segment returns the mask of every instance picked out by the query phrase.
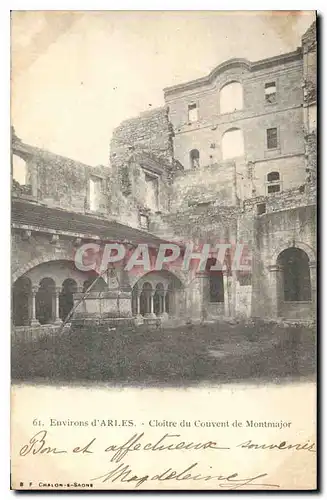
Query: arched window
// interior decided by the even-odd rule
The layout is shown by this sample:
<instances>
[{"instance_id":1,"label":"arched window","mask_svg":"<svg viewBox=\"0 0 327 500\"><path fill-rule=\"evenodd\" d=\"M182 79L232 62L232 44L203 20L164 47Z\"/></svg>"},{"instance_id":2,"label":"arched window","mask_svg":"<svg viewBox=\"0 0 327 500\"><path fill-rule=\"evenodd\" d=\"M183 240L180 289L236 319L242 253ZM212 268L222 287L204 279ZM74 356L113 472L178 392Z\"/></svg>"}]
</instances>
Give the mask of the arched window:
<instances>
[{"instance_id":1,"label":"arched window","mask_svg":"<svg viewBox=\"0 0 327 500\"><path fill-rule=\"evenodd\" d=\"M13 171L12 176L13 174L13 179L21 185L26 185L27 183L27 166L25 160L19 156L15 154L13 154L12 159L12 165Z\"/></svg>"},{"instance_id":2,"label":"arched window","mask_svg":"<svg viewBox=\"0 0 327 500\"><path fill-rule=\"evenodd\" d=\"M56 301L55 292L55 283L53 279L47 277L40 280L40 285L38 291L36 295L36 318L41 324L47 324L51 323L55 321L55 299Z\"/></svg>"},{"instance_id":3,"label":"arched window","mask_svg":"<svg viewBox=\"0 0 327 500\"><path fill-rule=\"evenodd\" d=\"M302 250L298 248L288 248L279 255L276 263L281 267L283 275L283 300L287 302L291 301L295 302L302 301L311 301L311 285L310 278L309 259L306 253Z\"/></svg>"},{"instance_id":4,"label":"arched window","mask_svg":"<svg viewBox=\"0 0 327 500\"><path fill-rule=\"evenodd\" d=\"M13 313L13 322L15 326L25 326L30 324L30 312L31 290L31 281L26 277L21 277L14 283L13 288L13 301L12 305Z\"/></svg>"},{"instance_id":5,"label":"arched window","mask_svg":"<svg viewBox=\"0 0 327 500\"><path fill-rule=\"evenodd\" d=\"M223 134L222 139L222 156L223 160L237 157L244 156L244 142L242 129L234 128L228 130Z\"/></svg>"},{"instance_id":6,"label":"arched window","mask_svg":"<svg viewBox=\"0 0 327 500\"><path fill-rule=\"evenodd\" d=\"M233 112L237 110L243 109L243 88L241 83L237 82L232 82L225 85L220 91L220 114L229 113Z\"/></svg>"},{"instance_id":7,"label":"arched window","mask_svg":"<svg viewBox=\"0 0 327 500\"><path fill-rule=\"evenodd\" d=\"M268 173L267 178L268 185L267 188L268 194L270 194L280 192L281 188L280 183L280 173L275 171L273 172Z\"/></svg>"},{"instance_id":8,"label":"arched window","mask_svg":"<svg viewBox=\"0 0 327 500\"><path fill-rule=\"evenodd\" d=\"M190 151L190 163L191 169L196 169L200 167L200 154L198 150L196 149L194 149Z\"/></svg>"},{"instance_id":9,"label":"arched window","mask_svg":"<svg viewBox=\"0 0 327 500\"><path fill-rule=\"evenodd\" d=\"M152 313L152 287L151 283L147 282L143 284L142 291L140 297L140 314L143 316Z\"/></svg>"},{"instance_id":10,"label":"arched window","mask_svg":"<svg viewBox=\"0 0 327 500\"><path fill-rule=\"evenodd\" d=\"M75 280L68 278L63 282L62 286L62 290L59 297L59 317L64 321L67 317L71 311L74 305L74 301L73 294L77 292L77 285Z\"/></svg>"},{"instance_id":11,"label":"arched window","mask_svg":"<svg viewBox=\"0 0 327 500\"><path fill-rule=\"evenodd\" d=\"M156 286L153 302L154 312L157 316L160 316L164 311L164 287L162 283L158 283Z\"/></svg>"},{"instance_id":12,"label":"arched window","mask_svg":"<svg viewBox=\"0 0 327 500\"><path fill-rule=\"evenodd\" d=\"M270 172L267 176L268 183L269 182L279 181L280 180L280 176L279 172Z\"/></svg>"}]
</instances>

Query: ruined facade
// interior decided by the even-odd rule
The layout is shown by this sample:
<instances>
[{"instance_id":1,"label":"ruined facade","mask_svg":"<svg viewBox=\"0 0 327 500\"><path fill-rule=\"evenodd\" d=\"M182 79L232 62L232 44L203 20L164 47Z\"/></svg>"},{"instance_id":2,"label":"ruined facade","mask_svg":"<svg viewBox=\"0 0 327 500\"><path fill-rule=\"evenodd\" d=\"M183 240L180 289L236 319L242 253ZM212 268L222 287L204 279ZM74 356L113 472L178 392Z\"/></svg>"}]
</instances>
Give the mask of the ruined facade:
<instances>
[{"instance_id":1,"label":"ruined facade","mask_svg":"<svg viewBox=\"0 0 327 500\"><path fill-rule=\"evenodd\" d=\"M13 207L12 212L13 317L15 335L32 335L40 331L56 331L77 303L73 318L127 318L131 321L195 321L227 317L260 317L298 319L314 316L316 285L316 135L316 32L314 24L303 37L301 47L294 52L255 62L236 58L219 65L206 77L164 89L165 106L125 121L114 131L110 147L110 160L107 166L91 167L25 144L12 134ZM173 269L161 271L126 273L123 268L103 276L85 298L83 294L96 275L86 276L74 266L74 253L85 241L103 244L107 241L120 241L130 245L145 242L155 249L163 241L178 242L182 249L188 241L196 245L219 242L241 242L246 246L251 273L228 269L219 272Z\"/></svg>"}]
</instances>

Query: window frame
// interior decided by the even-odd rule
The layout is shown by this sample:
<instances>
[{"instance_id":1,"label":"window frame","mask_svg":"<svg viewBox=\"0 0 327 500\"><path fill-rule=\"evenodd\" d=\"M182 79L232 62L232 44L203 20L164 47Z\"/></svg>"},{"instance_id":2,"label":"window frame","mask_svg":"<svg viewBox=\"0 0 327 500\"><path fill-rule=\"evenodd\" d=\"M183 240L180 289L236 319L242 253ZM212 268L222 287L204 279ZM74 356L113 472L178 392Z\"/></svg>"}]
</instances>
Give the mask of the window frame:
<instances>
[{"instance_id":1,"label":"window frame","mask_svg":"<svg viewBox=\"0 0 327 500\"><path fill-rule=\"evenodd\" d=\"M280 140L279 127L277 126L270 126L270 127L265 129L265 150L269 152L271 151L275 151L279 149L280 149ZM269 148L268 145L268 132L269 130L273 130L275 129L276 131L276 146Z\"/></svg>"},{"instance_id":2,"label":"window frame","mask_svg":"<svg viewBox=\"0 0 327 500\"><path fill-rule=\"evenodd\" d=\"M192 101L187 103L187 122L189 125L195 123L199 122L199 102L197 101ZM195 107L191 109L196 109L196 120L190 120L190 110L191 106L193 106Z\"/></svg>"},{"instance_id":3,"label":"window frame","mask_svg":"<svg viewBox=\"0 0 327 500\"><path fill-rule=\"evenodd\" d=\"M91 181L95 181L99 182L100 186L100 194L102 198L102 196L104 192L104 178L95 174L96 175L92 174L89 175L88 186L88 207L90 212L97 213L102 213L101 206L101 202L99 205L96 209L92 208L91 205Z\"/></svg>"},{"instance_id":4,"label":"window frame","mask_svg":"<svg viewBox=\"0 0 327 500\"><path fill-rule=\"evenodd\" d=\"M160 175L143 166L140 168L142 168L144 176L144 181L147 182L146 180L146 176L156 181L157 187L156 200L156 204L155 211L159 211L160 201ZM153 210L153 208L149 207L145 207L149 210Z\"/></svg>"},{"instance_id":5,"label":"window frame","mask_svg":"<svg viewBox=\"0 0 327 500\"><path fill-rule=\"evenodd\" d=\"M278 89L277 78L276 80L267 82L264 83L264 102L266 106L273 106L277 104L278 102ZM275 85L275 93L276 99L275 97L275 102L269 102L266 98L267 94L266 93L266 85L272 84L270 83L274 83Z\"/></svg>"},{"instance_id":6,"label":"window frame","mask_svg":"<svg viewBox=\"0 0 327 500\"><path fill-rule=\"evenodd\" d=\"M265 180L266 188L266 193L268 196L276 194L281 193L283 189L283 185L282 178L280 171L274 170L275 171L268 172L266 175L266 182ZM279 179L277 180L269 181L268 179L268 175L272 173L278 173L279 175ZM271 187L272 186L279 186L279 190L269 192L269 187Z\"/></svg>"},{"instance_id":7,"label":"window frame","mask_svg":"<svg viewBox=\"0 0 327 500\"><path fill-rule=\"evenodd\" d=\"M257 215L260 216L266 214L267 209L266 204L265 202L261 202L263 203L259 203L256 205L257 211Z\"/></svg>"},{"instance_id":8,"label":"window frame","mask_svg":"<svg viewBox=\"0 0 327 500\"><path fill-rule=\"evenodd\" d=\"M192 163L195 158L192 158L191 154L193 151L197 151L198 153L198 168L200 168L200 157L201 159L200 151L196 148L194 148L189 151L189 155L190 169L192 170L196 170L196 167L193 166L193 163Z\"/></svg>"},{"instance_id":9,"label":"window frame","mask_svg":"<svg viewBox=\"0 0 327 500\"><path fill-rule=\"evenodd\" d=\"M141 211L139 213L139 219L140 229L143 230L149 231L149 227L150 219L148 214ZM142 224L142 218L145 218L147 222L146 226L145 228Z\"/></svg>"},{"instance_id":10,"label":"window frame","mask_svg":"<svg viewBox=\"0 0 327 500\"><path fill-rule=\"evenodd\" d=\"M23 156L14 151L11 154L11 178L21 186L29 186L29 171L27 158ZM15 176L14 167L15 157L19 159L20 161L24 162L24 183L19 182L17 178Z\"/></svg>"}]
</instances>

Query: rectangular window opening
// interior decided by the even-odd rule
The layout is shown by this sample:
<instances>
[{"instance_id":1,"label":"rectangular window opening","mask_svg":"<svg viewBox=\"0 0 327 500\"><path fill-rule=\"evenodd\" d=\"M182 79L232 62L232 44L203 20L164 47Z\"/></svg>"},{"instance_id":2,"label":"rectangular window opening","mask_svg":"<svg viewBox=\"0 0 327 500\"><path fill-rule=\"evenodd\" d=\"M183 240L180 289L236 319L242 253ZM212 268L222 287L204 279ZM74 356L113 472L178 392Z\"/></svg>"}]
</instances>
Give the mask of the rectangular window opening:
<instances>
[{"instance_id":1,"label":"rectangular window opening","mask_svg":"<svg viewBox=\"0 0 327 500\"><path fill-rule=\"evenodd\" d=\"M196 102L188 105L188 121L192 123L198 121L198 110Z\"/></svg>"},{"instance_id":2,"label":"rectangular window opening","mask_svg":"<svg viewBox=\"0 0 327 500\"><path fill-rule=\"evenodd\" d=\"M266 103L271 104L272 104L276 103L277 99L276 84L275 82L270 82L265 84L265 99Z\"/></svg>"},{"instance_id":3,"label":"rectangular window opening","mask_svg":"<svg viewBox=\"0 0 327 500\"><path fill-rule=\"evenodd\" d=\"M102 179L97 177L91 177L89 181L89 200L90 210L93 211L99 211L101 205L102 187Z\"/></svg>"},{"instance_id":4,"label":"rectangular window opening","mask_svg":"<svg viewBox=\"0 0 327 500\"><path fill-rule=\"evenodd\" d=\"M145 206L155 211L158 210L159 192L159 184L158 177L154 175L152 175L146 172L144 172L145 186Z\"/></svg>"},{"instance_id":5,"label":"rectangular window opening","mask_svg":"<svg viewBox=\"0 0 327 500\"><path fill-rule=\"evenodd\" d=\"M258 204L257 207L257 215L261 215L265 213L266 213L266 204L264 203L260 204Z\"/></svg>"},{"instance_id":6,"label":"rectangular window opening","mask_svg":"<svg viewBox=\"0 0 327 500\"><path fill-rule=\"evenodd\" d=\"M280 192L280 185L278 184L272 184L274 185L269 185L268 188L268 194L270 194Z\"/></svg>"},{"instance_id":7,"label":"rectangular window opening","mask_svg":"<svg viewBox=\"0 0 327 500\"><path fill-rule=\"evenodd\" d=\"M140 225L142 229L147 230L149 229L149 217L147 215L141 214L140 215Z\"/></svg>"},{"instance_id":8,"label":"rectangular window opening","mask_svg":"<svg viewBox=\"0 0 327 500\"><path fill-rule=\"evenodd\" d=\"M271 128L266 130L267 142L267 149L275 149L279 146L278 145L277 128Z\"/></svg>"}]
</instances>

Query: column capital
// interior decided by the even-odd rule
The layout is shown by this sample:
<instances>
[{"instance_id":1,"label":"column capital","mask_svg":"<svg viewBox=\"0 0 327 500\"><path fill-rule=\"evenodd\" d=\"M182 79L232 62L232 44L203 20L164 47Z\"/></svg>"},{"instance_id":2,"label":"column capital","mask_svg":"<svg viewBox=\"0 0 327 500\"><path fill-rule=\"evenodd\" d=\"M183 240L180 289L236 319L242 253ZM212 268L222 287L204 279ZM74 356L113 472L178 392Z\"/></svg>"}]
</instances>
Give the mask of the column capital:
<instances>
[{"instance_id":1,"label":"column capital","mask_svg":"<svg viewBox=\"0 0 327 500\"><path fill-rule=\"evenodd\" d=\"M268 266L269 272L279 272L283 271L283 267L277 264L273 265Z\"/></svg>"},{"instance_id":2,"label":"column capital","mask_svg":"<svg viewBox=\"0 0 327 500\"><path fill-rule=\"evenodd\" d=\"M23 240L29 241L31 237L32 233L31 230L25 230L22 232L22 236L21 236Z\"/></svg>"},{"instance_id":3,"label":"column capital","mask_svg":"<svg viewBox=\"0 0 327 500\"><path fill-rule=\"evenodd\" d=\"M77 247L81 246L82 242L82 238L78 237L75 240L74 238L73 244L76 248Z\"/></svg>"},{"instance_id":4,"label":"column capital","mask_svg":"<svg viewBox=\"0 0 327 500\"><path fill-rule=\"evenodd\" d=\"M59 241L59 234L52 234L50 241L52 245L53 244L56 245Z\"/></svg>"},{"instance_id":5,"label":"column capital","mask_svg":"<svg viewBox=\"0 0 327 500\"><path fill-rule=\"evenodd\" d=\"M59 295L62 291L62 287L60 286L61 287L56 286L55 291L56 295Z\"/></svg>"},{"instance_id":6,"label":"column capital","mask_svg":"<svg viewBox=\"0 0 327 500\"><path fill-rule=\"evenodd\" d=\"M39 289L39 285L32 285L31 290L31 291L34 296L38 291Z\"/></svg>"},{"instance_id":7,"label":"column capital","mask_svg":"<svg viewBox=\"0 0 327 500\"><path fill-rule=\"evenodd\" d=\"M316 268L316 261L310 261L309 264L309 268Z\"/></svg>"}]
</instances>

